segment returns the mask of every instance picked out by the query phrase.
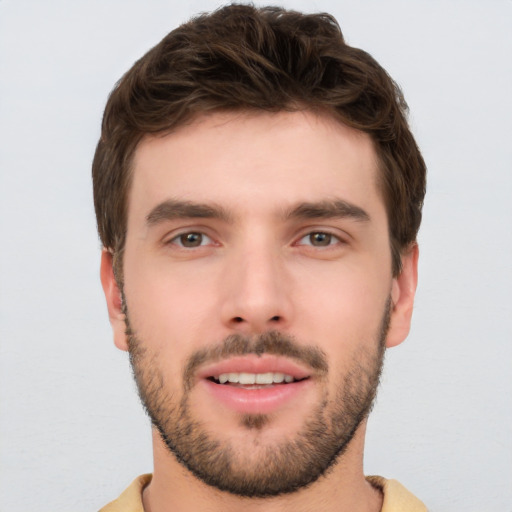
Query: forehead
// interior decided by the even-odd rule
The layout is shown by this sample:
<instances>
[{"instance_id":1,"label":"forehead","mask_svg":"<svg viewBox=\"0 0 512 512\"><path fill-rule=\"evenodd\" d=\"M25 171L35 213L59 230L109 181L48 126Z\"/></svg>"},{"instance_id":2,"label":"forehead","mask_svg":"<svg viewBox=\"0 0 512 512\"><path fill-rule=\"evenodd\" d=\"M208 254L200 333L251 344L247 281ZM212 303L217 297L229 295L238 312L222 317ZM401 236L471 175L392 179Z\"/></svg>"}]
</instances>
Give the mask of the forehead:
<instances>
[{"instance_id":1,"label":"forehead","mask_svg":"<svg viewBox=\"0 0 512 512\"><path fill-rule=\"evenodd\" d=\"M220 113L204 116L168 135L146 137L139 145L134 156L133 177L129 201L129 217L145 215L154 205L171 198L195 201L220 203L239 210L283 207L301 201L316 201L339 198L362 203L376 201L382 205L377 188L377 159L373 144L368 135L348 127L327 116L304 111L273 113Z\"/></svg>"}]
</instances>

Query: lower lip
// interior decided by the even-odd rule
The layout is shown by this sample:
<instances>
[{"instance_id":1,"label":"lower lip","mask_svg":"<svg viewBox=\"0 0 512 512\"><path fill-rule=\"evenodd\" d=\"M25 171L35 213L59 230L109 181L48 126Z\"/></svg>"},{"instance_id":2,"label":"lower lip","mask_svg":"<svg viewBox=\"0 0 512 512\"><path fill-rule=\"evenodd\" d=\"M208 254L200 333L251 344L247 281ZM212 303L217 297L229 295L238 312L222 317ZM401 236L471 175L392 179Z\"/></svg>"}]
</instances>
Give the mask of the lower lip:
<instances>
[{"instance_id":1,"label":"lower lip","mask_svg":"<svg viewBox=\"0 0 512 512\"><path fill-rule=\"evenodd\" d=\"M276 384L268 387L251 389L224 384L218 384L209 380L204 379L200 382L205 385L209 393L217 400L235 412L249 414L267 414L289 405L298 400L312 383L310 379L295 382L286 384Z\"/></svg>"}]
</instances>

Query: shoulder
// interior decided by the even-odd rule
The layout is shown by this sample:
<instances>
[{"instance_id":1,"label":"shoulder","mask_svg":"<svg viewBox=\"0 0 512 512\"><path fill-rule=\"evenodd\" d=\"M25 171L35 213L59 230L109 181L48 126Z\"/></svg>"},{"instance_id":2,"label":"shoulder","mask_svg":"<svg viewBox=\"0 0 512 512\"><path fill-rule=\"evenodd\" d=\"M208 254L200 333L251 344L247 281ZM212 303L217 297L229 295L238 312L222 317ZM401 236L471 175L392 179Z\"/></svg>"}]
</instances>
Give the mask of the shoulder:
<instances>
[{"instance_id":1,"label":"shoulder","mask_svg":"<svg viewBox=\"0 0 512 512\"><path fill-rule=\"evenodd\" d=\"M428 512L424 503L417 498L401 484L397 480L389 479L389 480L379 476L366 476L367 481L382 492L384 497L381 512Z\"/></svg>"},{"instance_id":2,"label":"shoulder","mask_svg":"<svg viewBox=\"0 0 512 512\"><path fill-rule=\"evenodd\" d=\"M102 508L101 508L99 512L144 512L142 501L142 490L148 485L151 480L152 476L151 474L145 474L136 478L124 492L119 497Z\"/></svg>"}]
</instances>

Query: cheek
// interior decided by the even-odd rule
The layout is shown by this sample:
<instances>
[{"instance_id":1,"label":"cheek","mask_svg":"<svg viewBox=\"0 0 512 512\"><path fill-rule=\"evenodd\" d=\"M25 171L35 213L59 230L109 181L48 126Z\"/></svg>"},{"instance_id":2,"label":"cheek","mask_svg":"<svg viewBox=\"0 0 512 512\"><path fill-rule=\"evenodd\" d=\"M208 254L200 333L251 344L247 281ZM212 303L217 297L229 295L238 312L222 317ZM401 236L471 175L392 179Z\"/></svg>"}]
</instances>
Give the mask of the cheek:
<instances>
[{"instance_id":1,"label":"cheek","mask_svg":"<svg viewBox=\"0 0 512 512\"><path fill-rule=\"evenodd\" d=\"M153 260L146 265L140 259L136 267L130 268L130 262L126 263L125 282L125 291L132 327L140 338L164 355L172 350L174 358L180 361L196 347L209 340L204 340L206 326L213 329L212 318L215 300L213 277L207 273L188 271L186 267L171 268L167 265L161 265Z\"/></svg>"},{"instance_id":2,"label":"cheek","mask_svg":"<svg viewBox=\"0 0 512 512\"><path fill-rule=\"evenodd\" d=\"M299 298L297 304L297 318L302 331L308 331L313 343L330 344L336 349L343 347L347 348L352 345L356 348L359 344L374 343L382 321L391 283L380 275L367 268L363 270L359 268L344 268L340 267L324 272L319 272L307 282L300 281L300 291L295 295Z\"/></svg>"}]
</instances>

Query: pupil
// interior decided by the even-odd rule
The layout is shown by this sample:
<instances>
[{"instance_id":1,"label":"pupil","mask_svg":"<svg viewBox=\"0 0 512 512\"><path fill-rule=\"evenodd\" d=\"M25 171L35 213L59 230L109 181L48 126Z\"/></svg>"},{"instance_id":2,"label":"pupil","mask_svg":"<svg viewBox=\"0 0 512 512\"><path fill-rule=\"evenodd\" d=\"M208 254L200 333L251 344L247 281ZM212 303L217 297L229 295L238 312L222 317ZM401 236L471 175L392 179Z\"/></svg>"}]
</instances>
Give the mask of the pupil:
<instances>
[{"instance_id":1,"label":"pupil","mask_svg":"<svg viewBox=\"0 0 512 512\"><path fill-rule=\"evenodd\" d=\"M189 233L181 236L181 241L184 247L196 247L200 245L201 245L202 239L202 235L199 233Z\"/></svg>"},{"instance_id":2,"label":"pupil","mask_svg":"<svg viewBox=\"0 0 512 512\"><path fill-rule=\"evenodd\" d=\"M331 235L327 233L323 233L319 232L317 233L313 233L311 236L311 241L313 245L320 246L327 246L330 244L331 240Z\"/></svg>"}]
</instances>

